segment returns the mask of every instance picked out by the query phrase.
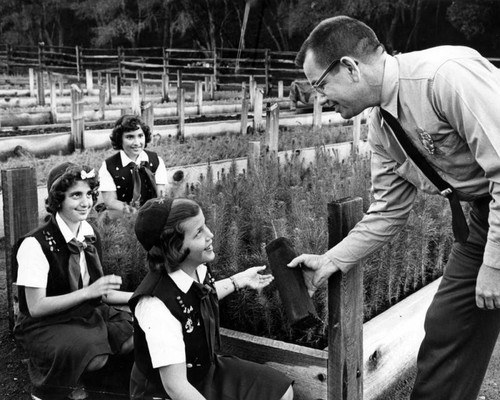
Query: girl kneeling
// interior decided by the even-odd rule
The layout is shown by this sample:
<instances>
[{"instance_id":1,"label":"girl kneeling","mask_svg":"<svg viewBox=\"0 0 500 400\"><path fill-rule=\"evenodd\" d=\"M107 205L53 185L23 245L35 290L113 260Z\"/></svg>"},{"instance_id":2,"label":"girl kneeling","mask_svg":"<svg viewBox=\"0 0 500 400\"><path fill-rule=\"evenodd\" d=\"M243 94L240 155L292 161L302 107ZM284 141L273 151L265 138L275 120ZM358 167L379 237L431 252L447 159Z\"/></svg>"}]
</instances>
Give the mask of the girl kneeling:
<instances>
[{"instance_id":1,"label":"girl kneeling","mask_svg":"<svg viewBox=\"0 0 500 400\"><path fill-rule=\"evenodd\" d=\"M292 381L279 372L266 366L242 360L236 357L216 355L215 350L219 340L218 300L240 288L260 289L272 282L272 276L258 274L266 267L253 267L231 277L216 282L206 264L215 258L212 243L213 235L206 225L203 213L198 204L188 199L151 199L138 212L135 229L138 240L148 252L149 272L137 289L129 303L135 315L135 363L132 371L130 388L132 399L170 398L174 400L289 400L293 399Z\"/></svg>"}]
</instances>

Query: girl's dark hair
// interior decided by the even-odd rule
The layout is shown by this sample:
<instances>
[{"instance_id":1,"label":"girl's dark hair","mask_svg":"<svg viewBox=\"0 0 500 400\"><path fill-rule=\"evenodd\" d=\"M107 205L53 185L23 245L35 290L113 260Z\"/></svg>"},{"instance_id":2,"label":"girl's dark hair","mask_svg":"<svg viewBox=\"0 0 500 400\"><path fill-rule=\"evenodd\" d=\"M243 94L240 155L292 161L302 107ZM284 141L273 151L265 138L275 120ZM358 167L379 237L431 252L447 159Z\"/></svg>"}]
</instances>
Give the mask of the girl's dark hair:
<instances>
[{"instance_id":1,"label":"girl's dark hair","mask_svg":"<svg viewBox=\"0 0 500 400\"><path fill-rule=\"evenodd\" d=\"M123 134L127 132L135 131L140 128L141 128L144 133L145 137L145 147L147 147L147 143L151 142L151 131L148 125L146 125L142 118L136 115L123 115L116 121L112 133L110 134L110 138L113 149L117 150L121 150L123 148L122 144Z\"/></svg>"},{"instance_id":2,"label":"girl's dark hair","mask_svg":"<svg viewBox=\"0 0 500 400\"><path fill-rule=\"evenodd\" d=\"M156 271L166 268L166 272L172 272L178 270L181 264L189 254L189 249L182 251L184 237L184 233L181 224L190 218L197 216L201 212L201 208L194 200L183 198L173 200L172 206L166 223L160 236L160 240L161 246L155 246L148 252L147 259L150 269Z\"/></svg>"},{"instance_id":3,"label":"girl's dark hair","mask_svg":"<svg viewBox=\"0 0 500 400\"><path fill-rule=\"evenodd\" d=\"M60 176L53 180L53 182L48 190L48 197L46 200L46 210L51 214L55 215L60 208L65 198L65 194L69 188L73 186L78 181L87 181L92 192L93 203L95 204L98 197L99 179L97 171L94 169L94 176L82 178L82 170L85 173L89 173L93 169L86 165L81 165L69 164L65 171L62 171Z\"/></svg>"}]
</instances>

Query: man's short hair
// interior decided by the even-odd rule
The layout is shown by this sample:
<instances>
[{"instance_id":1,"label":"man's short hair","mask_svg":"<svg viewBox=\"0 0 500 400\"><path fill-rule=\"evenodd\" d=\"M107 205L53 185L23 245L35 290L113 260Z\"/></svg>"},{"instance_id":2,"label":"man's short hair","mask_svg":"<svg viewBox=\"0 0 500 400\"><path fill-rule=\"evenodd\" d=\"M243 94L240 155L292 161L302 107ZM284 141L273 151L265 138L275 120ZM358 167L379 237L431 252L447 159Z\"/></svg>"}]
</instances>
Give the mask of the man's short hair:
<instances>
[{"instance_id":1,"label":"man's short hair","mask_svg":"<svg viewBox=\"0 0 500 400\"><path fill-rule=\"evenodd\" d=\"M296 65L302 68L307 54L310 50L314 54L316 63L320 66L326 68L333 60L338 59L344 56L350 56L361 60L365 59L374 53L381 44L373 30L362 22L353 18L345 16L338 16L326 19L316 26L302 45L296 57L295 61Z\"/></svg>"}]
</instances>

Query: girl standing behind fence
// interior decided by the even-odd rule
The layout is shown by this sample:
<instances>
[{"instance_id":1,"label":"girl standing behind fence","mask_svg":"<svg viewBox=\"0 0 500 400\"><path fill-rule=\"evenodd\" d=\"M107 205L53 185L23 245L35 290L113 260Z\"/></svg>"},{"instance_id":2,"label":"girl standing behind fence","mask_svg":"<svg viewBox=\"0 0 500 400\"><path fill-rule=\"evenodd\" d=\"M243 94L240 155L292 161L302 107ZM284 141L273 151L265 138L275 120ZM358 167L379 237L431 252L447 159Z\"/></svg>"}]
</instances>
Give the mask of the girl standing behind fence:
<instances>
[{"instance_id":1,"label":"girl standing behind fence","mask_svg":"<svg viewBox=\"0 0 500 400\"><path fill-rule=\"evenodd\" d=\"M149 199L163 196L167 182L167 175L164 161L154 152L144 150L151 139L151 133L150 129L139 116L131 115L123 115L116 122L110 137L113 148L120 151L119 152L105 160L100 168L99 173L101 179L100 188L108 214L112 217L118 217L124 213L132 213Z\"/></svg>"},{"instance_id":2,"label":"girl standing behind fence","mask_svg":"<svg viewBox=\"0 0 500 400\"><path fill-rule=\"evenodd\" d=\"M293 399L292 381L281 373L266 366L246 361L230 356L220 356L215 353L219 338L218 300L233 292L245 287L259 289L268 285L272 280L272 276L258 274L266 267L252 267L229 278L216 282L205 264L215 258L212 246L212 234L205 224L203 212L196 202L186 199L154 199L145 203L138 212L135 229L138 240L148 252L148 260L150 271L138 288L129 303L135 315L135 363L132 370L130 387L132 399L169 398L176 400L289 400Z\"/></svg>"},{"instance_id":3,"label":"girl standing behind fence","mask_svg":"<svg viewBox=\"0 0 500 400\"><path fill-rule=\"evenodd\" d=\"M121 277L113 275L104 276L100 261L101 250L99 237L86 219L97 197L98 177L93 169L65 162L52 169L48 177L48 189L47 210L51 215L47 222L21 238L13 252L17 266L17 283L19 290L19 312L14 331L15 335L29 355L29 373L33 386L32 399L63 399L77 384L84 371L94 371L104 367L110 354L125 353L133 351L132 315L107 304L126 304L133 293L117 291L121 284ZM79 399L86 394L79 389Z\"/></svg>"}]
</instances>

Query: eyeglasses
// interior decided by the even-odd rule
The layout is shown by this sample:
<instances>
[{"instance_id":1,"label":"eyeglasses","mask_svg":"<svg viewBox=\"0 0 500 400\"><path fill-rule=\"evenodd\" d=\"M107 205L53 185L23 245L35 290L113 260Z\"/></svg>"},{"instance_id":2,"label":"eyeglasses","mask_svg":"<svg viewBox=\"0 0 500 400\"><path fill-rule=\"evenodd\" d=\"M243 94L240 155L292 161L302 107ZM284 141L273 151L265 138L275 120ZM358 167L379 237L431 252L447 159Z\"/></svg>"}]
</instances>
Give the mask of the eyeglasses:
<instances>
[{"instance_id":1,"label":"eyeglasses","mask_svg":"<svg viewBox=\"0 0 500 400\"><path fill-rule=\"evenodd\" d=\"M325 95L324 90L321 86L323 82L328 75L339 62L340 64L340 59L334 59L329 65L323 72L319 78L312 86L312 88L322 95Z\"/></svg>"},{"instance_id":2,"label":"eyeglasses","mask_svg":"<svg viewBox=\"0 0 500 400\"><path fill-rule=\"evenodd\" d=\"M316 82L312 85L312 88L322 95L325 95L324 88L321 87L324 81L330 72L334 69L336 65L340 63L342 61L339 59L334 59L330 64L323 72ZM358 61L354 61L356 65L358 65Z\"/></svg>"}]
</instances>

